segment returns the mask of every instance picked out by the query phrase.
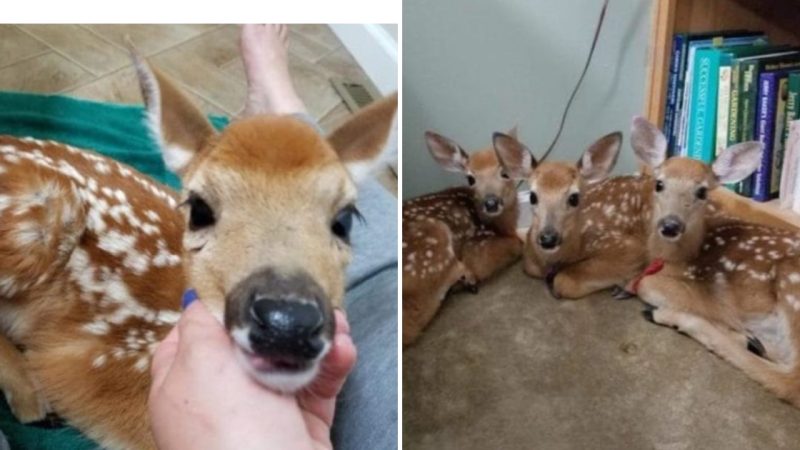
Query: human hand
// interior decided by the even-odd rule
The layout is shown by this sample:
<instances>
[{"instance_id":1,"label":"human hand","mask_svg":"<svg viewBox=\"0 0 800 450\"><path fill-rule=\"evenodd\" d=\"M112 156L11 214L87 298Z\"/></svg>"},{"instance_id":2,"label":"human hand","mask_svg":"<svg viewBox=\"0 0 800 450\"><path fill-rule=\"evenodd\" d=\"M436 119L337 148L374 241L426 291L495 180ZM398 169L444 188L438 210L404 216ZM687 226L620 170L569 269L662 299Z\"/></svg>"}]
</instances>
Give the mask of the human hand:
<instances>
[{"instance_id":1,"label":"human hand","mask_svg":"<svg viewBox=\"0 0 800 450\"><path fill-rule=\"evenodd\" d=\"M356 351L349 334L349 326L342 312L336 310L336 333L331 350L322 362L320 374L312 386L294 395L284 395L269 390L251 379L236 360L233 345L225 330L200 301L195 301L186 309L175 327L158 347L153 357L151 370L152 382L149 399L150 422L155 441L160 449L207 448L268 449L331 449L330 430L333 420L336 397L355 363Z\"/></svg>"}]
</instances>

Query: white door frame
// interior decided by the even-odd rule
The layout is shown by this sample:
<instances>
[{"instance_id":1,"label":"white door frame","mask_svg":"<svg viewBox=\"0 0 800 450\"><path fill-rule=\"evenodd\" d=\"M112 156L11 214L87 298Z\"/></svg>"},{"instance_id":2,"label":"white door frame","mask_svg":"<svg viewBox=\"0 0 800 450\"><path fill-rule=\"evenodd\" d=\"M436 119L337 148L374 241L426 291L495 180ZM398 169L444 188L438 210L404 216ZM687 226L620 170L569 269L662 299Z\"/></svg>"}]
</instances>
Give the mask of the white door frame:
<instances>
[{"instance_id":1,"label":"white door frame","mask_svg":"<svg viewBox=\"0 0 800 450\"><path fill-rule=\"evenodd\" d=\"M398 44L393 36L380 25L376 24L330 24L331 28L347 50L351 53L358 63L381 94L385 95L397 90L398 84Z\"/></svg>"}]
</instances>

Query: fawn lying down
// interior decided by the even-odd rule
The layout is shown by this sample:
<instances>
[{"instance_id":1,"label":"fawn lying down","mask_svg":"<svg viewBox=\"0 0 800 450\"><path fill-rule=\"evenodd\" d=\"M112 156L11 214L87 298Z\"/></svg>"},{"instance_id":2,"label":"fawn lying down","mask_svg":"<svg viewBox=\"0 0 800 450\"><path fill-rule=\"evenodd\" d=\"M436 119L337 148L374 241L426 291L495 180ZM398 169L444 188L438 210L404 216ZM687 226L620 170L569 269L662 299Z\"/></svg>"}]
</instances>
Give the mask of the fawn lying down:
<instances>
[{"instance_id":1,"label":"fawn lying down","mask_svg":"<svg viewBox=\"0 0 800 450\"><path fill-rule=\"evenodd\" d=\"M683 158L664 159L665 142L654 128L641 133L639 156L654 169L653 193L653 215L649 225L648 256L654 262L640 282L631 283L629 289L637 291L641 299L656 309L645 311L646 317L656 323L677 328L697 340L782 398L800 407L800 251L800 236L798 232L706 214L707 195L722 183L735 182L746 177L759 166L762 145L755 142L738 144L722 153L710 167L700 162ZM638 123L642 129L653 125Z\"/></svg>"},{"instance_id":2,"label":"fawn lying down","mask_svg":"<svg viewBox=\"0 0 800 450\"><path fill-rule=\"evenodd\" d=\"M153 448L146 412L151 352L178 318L181 294L189 285L225 324L246 369L261 382L277 390L294 391L308 385L317 375L319 362L329 348L334 326L332 310L342 304L345 268L350 258L349 233L355 214L356 186L348 169L362 175L366 166L378 161L389 137L398 99L394 95L365 109L324 140L310 125L291 117L259 116L243 118L219 133L171 82L137 58L136 65L147 107L147 121L162 150L166 165L181 176L184 188L180 195L108 158L55 142L0 137L0 385L20 421L36 421L50 408L106 448Z\"/></svg>"},{"instance_id":3,"label":"fawn lying down","mask_svg":"<svg viewBox=\"0 0 800 450\"><path fill-rule=\"evenodd\" d=\"M477 282L485 280L517 259L521 250L521 242L516 234L518 207L515 184L499 165L493 149L485 149L468 154L456 142L429 131L426 135L428 147L435 160L446 170L462 173L466 176L469 186L449 189L411 199L403 203L403 345L411 344L433 318L450 288L460 282L475 291ZM507 139L516 140L514 128Z\"/></svg>"}]
</instances>

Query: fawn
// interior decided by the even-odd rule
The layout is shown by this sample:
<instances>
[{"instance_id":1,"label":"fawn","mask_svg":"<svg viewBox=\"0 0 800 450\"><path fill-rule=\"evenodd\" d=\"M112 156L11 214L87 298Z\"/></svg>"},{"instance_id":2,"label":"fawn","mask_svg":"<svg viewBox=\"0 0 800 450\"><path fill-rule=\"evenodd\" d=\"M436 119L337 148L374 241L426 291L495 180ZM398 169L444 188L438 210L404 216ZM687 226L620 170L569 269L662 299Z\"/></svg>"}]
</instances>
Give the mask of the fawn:
<instances>
[{"instance_id":1,"label":"fawn","mask_svg":"<svg viewBox=\"0 0 800 450\"><path fill-rule=\"evenodd\" d=\"M464 173L470 187L457 187L411 199L403 203L403 345L411 345L435 315L450 288L461 281L470 290L476 291L478 283L490 277L499 270L513 263L520 255L522 243L516 234L518 210L516 183L501 169L493 149L485 149L469 154L453 140L429 131L426 135L427 146L437 163L447 171ZM516 127L509 132L507 139L516 141Z\"/></svg>"},{"instance_id":2,"label":"fawn","mask_svg":"<svg viewBox=\"0 0 800 450\"><path fill-rule=\"evenodd\" d=\"M648 254L653 262L642 279L631 282L629 289L636 291L641 299L654 308L645 311L645 317L658 324L674 327L689 335L791 404L800 407L800 268L800 237L799 232L707 214L707 195L721 184L742 180L759 166L762 145L754 142L739 144L720 154L711 166L683 158L664 160L665 146L658 130L644 130L635 149L642 160L654 168L654 178L650 184L653 197L653 213L649 225ZM645 122L637 125L643 128L653 127Z\"/></svg>"},{"instance_id":3,"label":"fawn","mask_svg":"<svg viewBox=\"0 0 800 450\"><path fill-rule=\"evenodd\" d=\"M628 279L617 272L636 274L641 269L643 257L637 256L637 249L622 237L624 231L636 225L625 215L634 213L639 204L634 201L631 209L616 210L617 206L610 200L613 195L629 196L631 177L606 178L616 163L622 140L621 132L614 132L600 138L586 149L576 164L563 162L537 162L525 145L499 133L495 134L494 140L499 160L513 179L527 181L530 188L529 199L533 220L527 233L523 253L524 271L533 278L545 278L552 293L555 297L579 298L601 289L624 283ZM616 251L630 245L630 251Z\"/></svg>"},{"instance_id":4,"label":"fawn","mask_svg":"<svg viewBox=\"0 0 800 450\"><path fill-rule=\"evenodd\" d=\"M334 332L333 308L341 306L344 293L344 270L350 258L349 231L357 212L355 179L348 171L364 175L366 166L379 161L390 135L397 104L396 94L362 110L325 139L308 124L291 117L265 115L242 118L218 133L177 87L137 56L135 63L146 105L146 120L163 153L166 165L181 176L184 192L176 194L129 167L99 155L54 142L0 136L0 358L0 384L16 416L24 423L40 419L50 408L105 448L154 449L146 412L150 377L148 368L153 350L178 318L181 294L188 287L195 288L203 302L224 321L245 369L263 384L286 393L303 388L315 379Z\"/></svg>"}]
</instances>

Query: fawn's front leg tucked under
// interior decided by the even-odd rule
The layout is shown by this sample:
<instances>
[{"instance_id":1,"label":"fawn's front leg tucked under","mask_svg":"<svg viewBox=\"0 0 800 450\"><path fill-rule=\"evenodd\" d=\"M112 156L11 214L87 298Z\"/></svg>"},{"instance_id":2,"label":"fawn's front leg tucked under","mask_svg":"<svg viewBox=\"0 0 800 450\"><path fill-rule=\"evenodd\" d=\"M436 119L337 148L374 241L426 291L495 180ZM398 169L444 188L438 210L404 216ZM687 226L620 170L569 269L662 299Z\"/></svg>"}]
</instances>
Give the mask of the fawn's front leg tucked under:
<instances>
[{"instance_id":1,"label":"fawn's front leg tucked under","mask_svg":"<svg viewBox=\"0 0 800 450\"><path fill-rule=\"evenodd\" d=\"M3 392L14 416L22 423L34 422L43 419L48 411L47 403L37 390L36 386L26 368L25 357L7 337L0 335L0 388Z\"/></svg>"},{"instance_id":2,"label":"fawn's front leg tucked under","mask_svg":"<svg viewBox=\"0 0 800 450\"><path fill-rule=\"evenodd\" d=\"M522 243L516 236L490 236L472 238L465 243L462 249L461 261L477 282L481 282L489 278L500 270L513 263L518 259L522 251Z\"/></svg>"},{"instance_id":3,"label":"fawn's front leg tucked under","mask_svg":"<svg viewBox=\"0 0 800 450\"><path fill-rule=\"evenodd\" d=\"M626 238L583 260L565 267L557 272L553 280L552 291L557 298L574 299L581 298L598 291L622 284L641 272L644 259L644 250L639 242L632 238Z\"/></svg>"}]
</instances>

